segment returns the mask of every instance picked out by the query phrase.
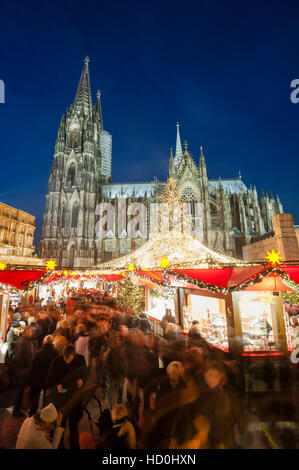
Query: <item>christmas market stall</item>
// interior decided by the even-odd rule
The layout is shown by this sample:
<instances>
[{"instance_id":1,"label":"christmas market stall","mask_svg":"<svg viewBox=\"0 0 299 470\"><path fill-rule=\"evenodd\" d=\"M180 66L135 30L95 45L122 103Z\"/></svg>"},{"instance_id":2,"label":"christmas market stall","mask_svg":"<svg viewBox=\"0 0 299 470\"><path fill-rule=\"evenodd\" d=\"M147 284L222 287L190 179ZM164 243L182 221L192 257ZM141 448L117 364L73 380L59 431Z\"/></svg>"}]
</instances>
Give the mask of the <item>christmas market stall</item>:
<instances>
[{"instance_id":1,"label":"christmas market stall","mask_svg":"<svg viewBox=\"0 0 299 470\"><path fill-rule=\"evenodd\" d=\"M41 285L48 275L47 270L38 270L40 269L28 270L7 269L4 264L0 263L0 331L4 339L6 333L9 304L10 302L15 307L20 300L22 296L29 298L29 296L34 296L34 291L39 284Z\"/></svg>"},{"instance_id":2,"label":"christmas market stall","mask_svg":"<svg viewBox=\"0 0 299 470\"><path fill-rule=\"evenodd\" d=\"M188 331L193 321L197 321L200 332L209 343L224 351L234 351L239 354L264 353L285 353L294 349L289 316L284 307L282 292L296 292L299 287L299 266L288 264L277 267L277 252L268 253L268 263L247 263L210 250L193 237L175 231L164 234L158 234L133 253L99 266L100 273L114 272L124 277L129 276L136 282L142 282L145 288L145 297L146 311L154 320L159 322L165 314L166 309L170 309L184 331Z\"/></svg>"}]
</instances>

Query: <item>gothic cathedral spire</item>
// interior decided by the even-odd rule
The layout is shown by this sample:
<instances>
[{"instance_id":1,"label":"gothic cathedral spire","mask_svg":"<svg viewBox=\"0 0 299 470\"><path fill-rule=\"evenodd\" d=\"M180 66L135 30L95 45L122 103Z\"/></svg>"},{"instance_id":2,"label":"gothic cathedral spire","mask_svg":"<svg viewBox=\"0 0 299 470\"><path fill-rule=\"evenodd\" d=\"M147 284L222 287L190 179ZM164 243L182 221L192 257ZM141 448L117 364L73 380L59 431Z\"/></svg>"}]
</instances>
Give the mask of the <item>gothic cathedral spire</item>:
<instances>
[{"instance_id":1,"label":"gothic cathedral spire","mask_svg":"<svg viewBox=\"0 0 299 470\"><path fill-rule=\"evenodd\" d=\"M55 259L58 266L63 267L88 267L95 266L102 253L102 241L96 237L96 209L101 191L101 185L111 181L112 136L108 132L103 130L103 123L100 99L100 92L98 92L94 109L92 104L88 64L89 60L86 56L74 103L62 118L60 124L56 142L52 167L50 173L44 214L41 244L44 248L42 256L46 259Z\"/></svg>"},{"instance_id":2,"label":"gothic cathedral spire","mask_svg":"<svg viewBox=\"0 0 299 470\"><path fill-rule=\"evenodd\" d=\"M83 112L85 114L89 114L92 109L92 103L90 83L89 72L89 66L88 68L89 59L87 55L84 61L84 65L80 79L78 87L73 106L73 111L79 113Z\"/></svg>"},{"instance_id":3,"label":"gothic cathedral spire","mask_svg":"<svg viewBox=\"0 0 299 470\"><path fill-rule=\"evenodd\" d=\"M178 121L176 125L177 127L177 134L176 143L175 162L175 167L178 168L178 167L183 155L181 141L179 127L179 123Z\"/></svg>"},{"instance_id":4,"label":"gothic cathedral spire","mask_svg":"<svg viewBox=\"0 0 299 470\"><path fill-rule=\"evenodd\" d=\"M94 108L94 116L99 126L99 130L102 131L103 131L103 122L101 106L101 94L100 90L98 90L96 96L96 102Z\"/></svg>"}]
</instances>

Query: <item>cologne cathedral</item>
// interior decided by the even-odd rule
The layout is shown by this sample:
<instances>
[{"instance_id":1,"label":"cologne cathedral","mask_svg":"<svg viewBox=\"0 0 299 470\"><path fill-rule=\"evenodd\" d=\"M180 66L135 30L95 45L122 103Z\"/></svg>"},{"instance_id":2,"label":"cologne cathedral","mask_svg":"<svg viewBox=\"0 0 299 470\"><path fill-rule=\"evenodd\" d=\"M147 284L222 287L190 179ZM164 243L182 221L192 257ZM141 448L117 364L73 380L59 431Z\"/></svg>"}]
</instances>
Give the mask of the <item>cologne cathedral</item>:
<instances>
[{"instance_id":1,"label":"cologne cathedral","mask_svg":"<svg viewBox=\"0 0 299 470\"><path fill-rule=\"evenodd\" d=\"M96 225L99 218L97 210L99 203L111 203L116 207L120 198L128 206L135 202L141 202L149 209L150 204L159 202L163 194L166 182L155 180L151 182L125 183L112 183L111 167L112 147L112 135L104 129L101 105L101 92L97 92L94 107L92 101L89 73L89 59L86 57L74 102L61 118L47 190L40 249L42 258L55 260L59 267L92 267L128 253L144 244L151 235L137 230L135 238L129 237L126 230L117 231L118 217L115 209L115 230L108 232L104 238L97 236ZM242 246L269 236L273 230L272 215L284 212L280 200L262 192L260 200L255 186L248 188L244 183L240 173L236 178L212 180L208 178L207 167L202 147L198 159L191 155L186 141L182 149L179 124L177 123L175 155L171 150L169 161L169 175L175 183L183 201L191 203L200 202L202 209L202 226L200 235L196 231L192 234L209 248L242 259Z\"/></svg>"}]
</instances>

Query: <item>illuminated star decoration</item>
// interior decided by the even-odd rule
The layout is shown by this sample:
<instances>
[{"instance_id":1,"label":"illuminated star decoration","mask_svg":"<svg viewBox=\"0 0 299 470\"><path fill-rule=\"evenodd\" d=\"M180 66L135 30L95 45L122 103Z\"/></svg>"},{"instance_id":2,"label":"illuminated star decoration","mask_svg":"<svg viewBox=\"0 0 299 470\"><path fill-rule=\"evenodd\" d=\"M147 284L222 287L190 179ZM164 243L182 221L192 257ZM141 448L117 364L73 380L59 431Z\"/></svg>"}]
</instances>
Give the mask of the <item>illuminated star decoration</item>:
<instances>
[{"instance_id":1,"label":"illuminated star decoration","mask_svg":"<svg viewBox=\"0 0 299 470\"><path fill-rule=\"evenodd\" d=\"M280 259L284 259L283 257L279 256L280 252L275 252L273 248L272 251L272 252L267 251L268 254L269 255L264 257L269 260L269 262L273 265L277 264L281 264Z\"/></svg>"},{"instance_id":2,"label":"illuminated star decoration","mask_svg":"<svg viewBox=\"0 0 299 470\"><path fill-rule=\"evenodd\" d=\"M0 262L0 270L5 270L6 266L4 263Z\"/></svg>"},{"instance_id":3,"label":"illuminated star decoration","mask_svg":"<svg viewBox=\"0 0 299 470\"><path fill-rule=\"evenodd\" d=\"M163 268L167 268L170 263L168 259L169 258L163 257L160 262L161 267Z\"/></svg>"},{"instance_id":4,"label":"illuminated star decoration","mask_svg":"<svg viewBox=\"0 0 299 470\"><path fill-rule=\"evenodd\" d=\"M129 264L127 268L129 271L134 271L135 269L135 268L134 264Z\"/></svg>"},{"instance_id":5,"label":"illuminated star decoration","mask_svg":"<svg viewBox=\"0 0 299 470\"><path fill-rule=\"evenodd\" d=\"M47 261L46 265L46 269L49 270L55 270L56 266L57 266L55 260L50 260L48 261Z\"/></svg>"}]
</instances>

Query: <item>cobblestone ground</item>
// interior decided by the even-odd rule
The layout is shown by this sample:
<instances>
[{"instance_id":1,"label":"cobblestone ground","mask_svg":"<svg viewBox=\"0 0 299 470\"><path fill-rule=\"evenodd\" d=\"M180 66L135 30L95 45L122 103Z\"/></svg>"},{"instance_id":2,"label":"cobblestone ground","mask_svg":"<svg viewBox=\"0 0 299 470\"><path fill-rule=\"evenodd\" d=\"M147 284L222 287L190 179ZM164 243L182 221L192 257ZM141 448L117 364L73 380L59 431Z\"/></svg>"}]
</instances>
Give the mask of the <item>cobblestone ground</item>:
<instances>
[{"instance_id":1,"label":"cobblestone ground","mask_svg":"<svg viewBox=\"0 0 299 470\"><path fill-rule=\"evenodd\" d=\"M299 440L299 429L297 415L297 407L295 415L287 418L284 414L284 408L286 404L290 402L290 393L285 393L275 397L262 397L243 400L243 405L247 415L247 421L246 429L240 433L237 429L235 434L238 447L245 449L297 448ZM18 432L25 417L13 417L11 414L12 408L0 409L0 448L14 449ZM87 409L94 418L90 419L85 411L82 419L79 424L79 432L85 431L91 432L96 441L98 437L98 429L94 422L100 415L100 409L97 401L92 397L87 405ZM65 448L69 449L69 433L67 427L64 434L64 440ZM295 397L291 396L291 400L296 399L297 393ZM267 411L267 405L270 410ZM104 400L103 404L105 408Z\"/></svg>"}]
</instances>

